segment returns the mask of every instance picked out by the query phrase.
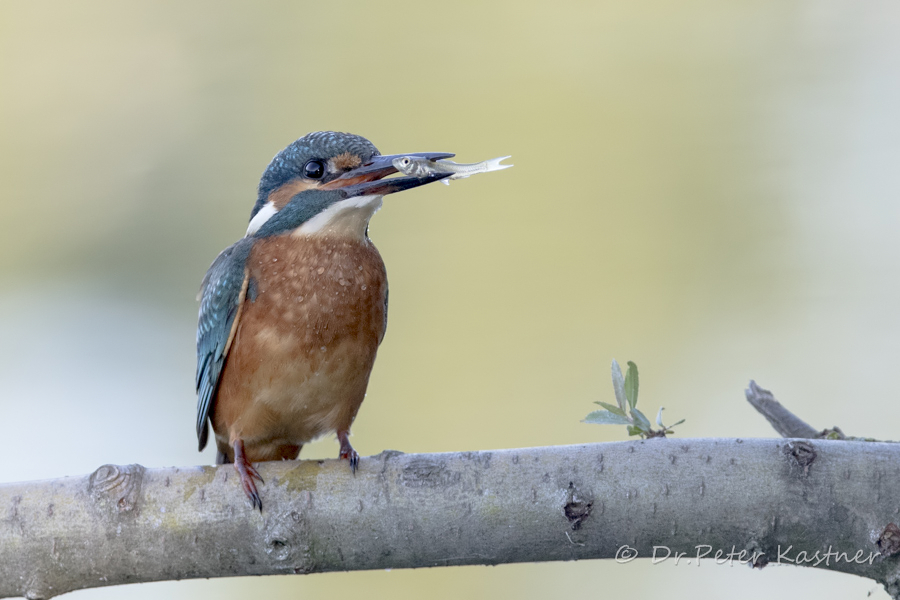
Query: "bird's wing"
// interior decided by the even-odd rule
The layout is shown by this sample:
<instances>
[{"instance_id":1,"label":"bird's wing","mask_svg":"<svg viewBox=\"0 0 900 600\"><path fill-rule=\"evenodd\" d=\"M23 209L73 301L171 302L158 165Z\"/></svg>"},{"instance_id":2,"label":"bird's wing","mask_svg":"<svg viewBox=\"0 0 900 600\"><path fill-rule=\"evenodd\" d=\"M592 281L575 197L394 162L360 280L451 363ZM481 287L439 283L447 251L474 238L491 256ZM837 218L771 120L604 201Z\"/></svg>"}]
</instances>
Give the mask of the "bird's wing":
<instances>
[{"instance_id":1,"label":"bird's wing","mask_svg":"<svg viewBox=\"0 0 900 600\"><path fill-rule=\"evenodd\" d=\"M199 319L197 334L197 364L196 383L198 398L196 426L200 450L204 449L208 436L207 421L214 406L219 380L226 357L239 323L241 308L245 298L248 285L248 275L246 271L246 263L252 244L252 238L244 238L220 253L208 270L201 286Z\"/></svg>"}]
</instances>

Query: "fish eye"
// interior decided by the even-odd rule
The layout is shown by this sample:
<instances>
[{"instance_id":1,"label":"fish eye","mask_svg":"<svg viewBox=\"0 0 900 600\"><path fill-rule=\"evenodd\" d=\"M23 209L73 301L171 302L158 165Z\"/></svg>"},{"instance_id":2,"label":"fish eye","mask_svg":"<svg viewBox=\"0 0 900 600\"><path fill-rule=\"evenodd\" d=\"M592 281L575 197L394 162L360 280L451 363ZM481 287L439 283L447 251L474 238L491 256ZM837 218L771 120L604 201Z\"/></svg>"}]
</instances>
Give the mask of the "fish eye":
<instances>
[{"instance_id":1,"label":"fish eye","mask_svg":"<svg viewBox=\"0 0 900 600\"><path fill-rule=\"evenodd\" d=\"M311 179L321 179L325 173L325 167L322 161L315 159L309 161L304 165L303 170L304 176Z\"/></svg>"},{"instance_id":2,"label":"fish eye","mask_svg":"<svg viewBox=\"0 0 900 600\"><path fill-rule=\"evenodd\" d=\"M405 167L409 165L411 163L411 159L408 157L403 157L400 162L401 162L401 165Z\"/></svg>"}]
</instances>

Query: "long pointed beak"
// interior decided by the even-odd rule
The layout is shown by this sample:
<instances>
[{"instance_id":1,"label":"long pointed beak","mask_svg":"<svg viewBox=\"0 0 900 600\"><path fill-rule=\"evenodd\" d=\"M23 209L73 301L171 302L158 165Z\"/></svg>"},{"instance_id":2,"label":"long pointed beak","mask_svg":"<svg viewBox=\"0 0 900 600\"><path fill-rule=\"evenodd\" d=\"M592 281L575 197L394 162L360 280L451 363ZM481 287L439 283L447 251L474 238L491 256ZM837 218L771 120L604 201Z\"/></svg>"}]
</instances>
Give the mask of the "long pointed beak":
<instances>
[{"instance_id":1,"label":"long pointed beak","mask_svg":"<svg viewBox=\"0 0 900 600\"><path fill-rule=\"evenodd\" d=\"M423 177L404 177L376 180L342 187L337 190L345 198L368 195L385 195L402 191L444 179L452 175L452 173L436 173L427 175Z\"/></svg>"},{"instance_id":2,"label":"long pointed beak","mask_svg":"<svg viewBox=\"0 0 900 600\"><path fill-rule=\"evenodd\" d=\"M395 158L406 156L419 157L431 160L438 160L453 157L453 153L425 152L421 153L412 153L374 156L370 161L347 172L330 182L322 186L322 189L339 189L345 198L366 195L384 195L401 191L443 179L451 175L451 173L439 173L421 177L404 177L388 179L383 178L398 172L392 163Z\"/></svg>"}]
</instances>

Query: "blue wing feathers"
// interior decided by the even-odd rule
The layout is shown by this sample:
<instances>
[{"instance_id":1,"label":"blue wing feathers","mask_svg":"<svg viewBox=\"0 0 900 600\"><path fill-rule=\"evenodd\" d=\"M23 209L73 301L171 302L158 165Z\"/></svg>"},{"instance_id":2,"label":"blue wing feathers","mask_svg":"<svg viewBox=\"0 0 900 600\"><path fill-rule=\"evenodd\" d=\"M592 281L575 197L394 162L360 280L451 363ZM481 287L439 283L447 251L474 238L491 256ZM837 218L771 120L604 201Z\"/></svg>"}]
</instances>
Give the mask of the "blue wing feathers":
<instances>
[{"instance_id":1,"label":"blue wing feathers","mask_svg":"<svg viewBox=\"0 0 900 600\"><path fill-rule=\"evenodd\" d=\"M253 242L252 238L244 238L220 253L208 270L201 286L200 307L197 334L197 365L196 382L198 397L196 425L200 451L204 448L208 439L208 421L215 403L215 396L226 355L226 345L242 300L241 293L246 275L245 266Z\"/></svg>"}]
</instances>

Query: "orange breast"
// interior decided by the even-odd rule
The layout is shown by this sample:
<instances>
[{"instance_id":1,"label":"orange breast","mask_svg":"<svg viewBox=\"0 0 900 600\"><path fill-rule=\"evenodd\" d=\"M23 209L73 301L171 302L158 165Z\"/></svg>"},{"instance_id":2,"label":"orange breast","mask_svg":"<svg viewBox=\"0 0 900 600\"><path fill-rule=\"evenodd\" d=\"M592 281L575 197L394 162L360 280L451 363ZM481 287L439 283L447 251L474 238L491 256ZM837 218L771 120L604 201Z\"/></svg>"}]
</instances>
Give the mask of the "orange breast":
<instances>
[{"instance_id":1,"label":"orange breast","mask_svg":"<svg viewBox=\"0 0 900 600\"><path fill-rule=\"evenodd\" d=\"M301 445L329 431L348 430L363 400L376 352L385 330L387 282L385 268L378 251L370 241L323 236L298 237L287 234L257 241L248 259L249 286L234 341L225 364L213 414L213 424L220 450L228 450L235 439L243 439L248 458L253 461L295 457Z\"/></svg>"}]
</instances>

